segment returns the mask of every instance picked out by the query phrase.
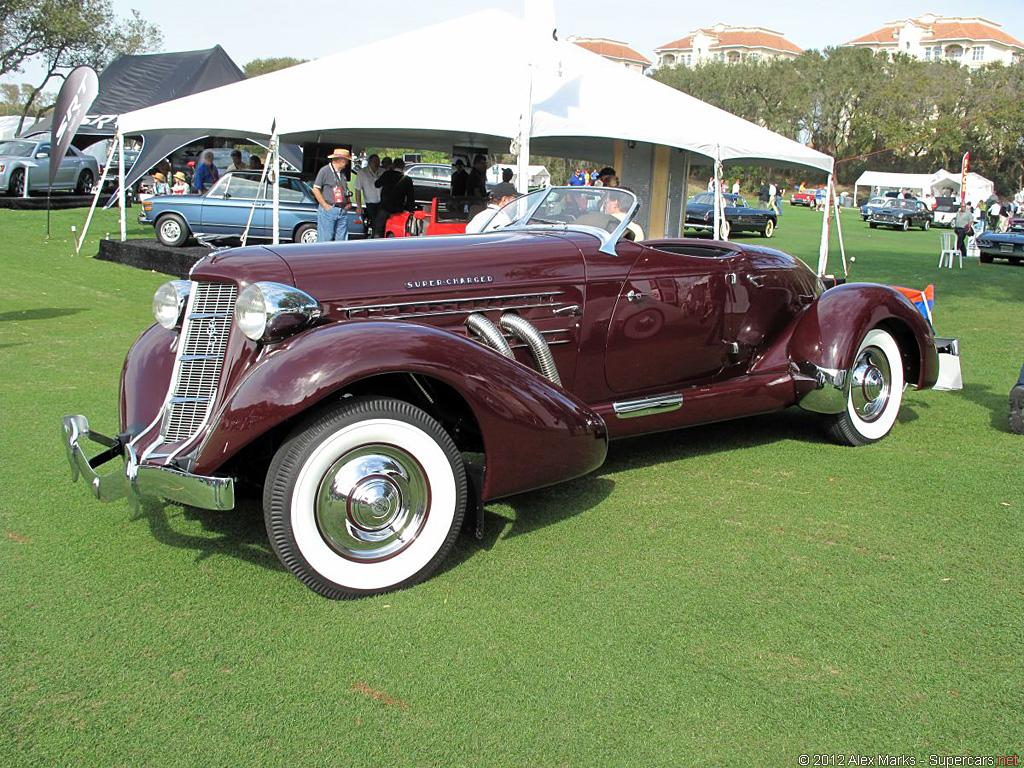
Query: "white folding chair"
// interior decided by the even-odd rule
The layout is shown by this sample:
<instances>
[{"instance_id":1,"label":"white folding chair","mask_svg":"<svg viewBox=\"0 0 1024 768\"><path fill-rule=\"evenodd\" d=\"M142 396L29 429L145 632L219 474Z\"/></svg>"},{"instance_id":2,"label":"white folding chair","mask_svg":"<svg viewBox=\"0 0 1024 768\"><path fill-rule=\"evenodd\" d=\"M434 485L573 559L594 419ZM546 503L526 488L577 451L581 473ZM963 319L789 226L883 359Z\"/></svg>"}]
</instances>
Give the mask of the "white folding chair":
<instances>
[{"instance_id":1,"label":"white folding chair","mask_svg":"<svg viewBox=\"0 0 1024 768\"><path fill-rule=\"evenodd\" d=\"M939 268L946 266L952 268L954 258L959 258L959 265L962 269L962 254L956 246L956 236L954 232L944 232L940 233L941 245L940 258L938 264Z\"/></svg>"}]
</instances>

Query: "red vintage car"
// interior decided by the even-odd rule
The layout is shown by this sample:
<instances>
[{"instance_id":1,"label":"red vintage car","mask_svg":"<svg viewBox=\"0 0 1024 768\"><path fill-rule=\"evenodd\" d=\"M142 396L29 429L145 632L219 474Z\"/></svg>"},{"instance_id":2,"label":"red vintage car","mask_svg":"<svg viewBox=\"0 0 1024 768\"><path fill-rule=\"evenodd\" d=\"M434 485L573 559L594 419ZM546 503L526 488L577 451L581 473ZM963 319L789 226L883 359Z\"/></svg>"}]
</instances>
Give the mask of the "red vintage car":
<instances>
[{"instance_id":1,"label":"red vintage car","mask_svg":"<svg viewBox=\"0 0 1024 768\"><path fill-rule=\"evenodd\" d=\"M510 224L488 234L245 248L216 252L195 266L190 279L161 286L154 297L155 324L143 332L127 355L121 385L119 434L113 438L94 433L83 415L64 418L64 440L74 479L82 475L100 500L154 498L215 510L232 509L238 484L260 486L270 542L285 567L310 588L332 599L374 594L418 583L436 570L452 546L469 509L481 526L483 503L577 477L602 466L609 440L780 410L795 405L820 414L828 434L841 443L860 446L884 438L897 418L904 387L931 388L938 373L935 341L927 323L902 294L881 285L845 284L826 291L814 273L796 258L769 248L704 240L662 239L634 242L627 227L639 206L632 193L612 188L553 187L531 193L504 208ZM101 477L99 465L122 456L126 468ZM83 449L89 438L106 449L90 460Z\"/></svg>"},{"instance_id":2,"label":"red vintage car","mask_svg":"<svg viewBox=\"0 0 1024 768\"><path fill-rule=\"evenodd\" d=\"M809 207L814 207L816 204L817 189L808 189L810 190L796 191L791 195L790 202L791 205L801 205Z\"/></svg>"},{"instance_id":3,"label":"red vintage car","mask_svg":"<svg viewBox=\"0 0 1024 768\"><path fill-rule=\"evenodd\" d=\"M385 237L430 236L461 234L465 233L468 220L464 217L446 217L440 214L439 201L436 197L431 200L431 205L428 211L417 210L412 212L402 212L389 216L386 221L385 230Z\"/></svg>"}]
</instances>

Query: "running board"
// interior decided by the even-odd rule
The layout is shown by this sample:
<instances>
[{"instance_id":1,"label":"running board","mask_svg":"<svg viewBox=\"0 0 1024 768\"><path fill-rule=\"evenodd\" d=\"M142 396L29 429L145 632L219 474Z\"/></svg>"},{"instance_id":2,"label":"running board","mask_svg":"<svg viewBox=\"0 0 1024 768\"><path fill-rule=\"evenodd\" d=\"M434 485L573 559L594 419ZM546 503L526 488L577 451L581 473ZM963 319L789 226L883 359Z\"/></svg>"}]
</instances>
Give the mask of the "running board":
<instances>
[{"instance_id":1,"label":"running board","mask_svg":"<svg viewBox=\"0 0 1024 768\"><path fill-rule=\"evenodd\" d=\"M613 404L614 414L620 419L634 418L671 412L680 408L684 397L678 393L673 394L618 402Z\"/></svg>"}]
</instances>

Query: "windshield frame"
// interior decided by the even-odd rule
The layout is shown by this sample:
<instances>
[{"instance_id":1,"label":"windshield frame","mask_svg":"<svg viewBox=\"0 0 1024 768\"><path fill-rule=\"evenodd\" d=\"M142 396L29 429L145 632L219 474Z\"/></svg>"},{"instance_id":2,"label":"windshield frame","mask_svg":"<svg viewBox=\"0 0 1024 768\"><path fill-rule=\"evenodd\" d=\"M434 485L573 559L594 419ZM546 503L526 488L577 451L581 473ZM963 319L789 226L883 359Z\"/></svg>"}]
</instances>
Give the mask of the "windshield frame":
<instances>
[{"instance_id":1,"label":"windshield frame","mask_svg":"<svg viewBox=\"0 0 1024 768\"><path fill-rule=\"evenodd\" d=\"M615 246L635 217L640 208L640 201L632 191L616 187L607 188L630 196L632 202L628 211L616 229L610 233L606 230L598 227L568 223L564 224L531 224L530 220L554 190L580 191L580 187L566 185L562 186L548 186L522 196L503 206L501 210L526 203L525 212L520 215L507 226L491 231L530 230L553 231L570 231L579 232L595 236L601 243L598 250L606 255L618 257ZM594 187L583 187L591 192L595 191Z\"/></svg>"}]
</instances>

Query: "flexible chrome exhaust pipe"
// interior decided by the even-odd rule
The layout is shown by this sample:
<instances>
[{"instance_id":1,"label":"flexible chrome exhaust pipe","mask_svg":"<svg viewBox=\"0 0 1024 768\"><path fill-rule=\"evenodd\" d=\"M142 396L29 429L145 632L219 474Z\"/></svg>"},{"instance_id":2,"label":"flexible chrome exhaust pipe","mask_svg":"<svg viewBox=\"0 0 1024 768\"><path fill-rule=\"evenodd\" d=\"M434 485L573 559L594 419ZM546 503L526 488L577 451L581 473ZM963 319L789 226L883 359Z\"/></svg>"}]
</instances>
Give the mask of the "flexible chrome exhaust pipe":
<instances>
[{"instance_id":1,"label":"flexible chrome exhaust pipe","mask_svg":"<svg viewBox=\"0 0 1024 768\"><path fill-rule=\"evenodd\" d=\"M530 350L541 373L555 384L561 385L560 378L548 345L538 330L530 323L519 315L509 312L502 315L499 322L502 328L525 343Z\"/></svg>"},{"instance_id":2,"label":"flexible chrome exhaust pipe","mask_svg":"<svg viewBox=\"0 0 1024 768\"><path fill-rule=\"evenodd\" d=\"M479 313L474 313L467 316L466 325L471 333L480 338L483 343L509 359L514 359L514 354L498 327L484 315Z\"/></svg>"}]
</instances>

